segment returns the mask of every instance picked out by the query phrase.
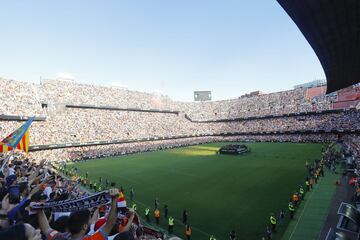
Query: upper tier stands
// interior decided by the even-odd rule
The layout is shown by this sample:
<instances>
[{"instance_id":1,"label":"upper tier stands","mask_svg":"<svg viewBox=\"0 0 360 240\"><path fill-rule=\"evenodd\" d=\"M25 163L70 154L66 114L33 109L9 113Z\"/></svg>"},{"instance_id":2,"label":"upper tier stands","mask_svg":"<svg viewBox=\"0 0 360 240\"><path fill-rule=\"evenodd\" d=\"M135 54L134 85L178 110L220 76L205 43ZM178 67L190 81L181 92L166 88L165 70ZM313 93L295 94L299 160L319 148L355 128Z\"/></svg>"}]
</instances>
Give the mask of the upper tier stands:
<instances>
[{"instance_id":1,"label":"upper tier stands","mask_svg":"<svg viewBox=\"0 0 360 240\"><path fill-rule=\"evenodd\" d=\"M306 112L326 110L332 109L332 104L333 98L326 97L322 98L310 98L307 93L307 89L298 89L255 96L243 97L235 99L221 101L201 102L183 102L173 101L168 97L163 95L146 93L114 87L108 87L80 84L68 81L48 80L44 81L41 85L19 82L11 80L0 79L0 83L4 86L8 86L6 91L1 91L0 100L4 103L0 107L0 114L17 115L21 114L28 115L43 115L42 103L47 105L47 113L61 109L61 107L67 104L76 105L90 105L123 108L152 109L179 111L183 112L189 116L192 120L211 120L250 117L255 117L269 115L280 115L299 112Z\"/></svg>"},{"instance_id":2,"label":"upper tier stands","mask_svg":"<svg viewBox=\"0 0 360 240\"><path fill-rule=\"evenodd\" d=\"M189 117L194 120L205 120L228 119L250 117L257 117L269 115L280 115L292 113L328 110L332 109L332 103L326 97L320 101L314 102L310 99L306 99L305 96L306 90L302 89L292 90L274 93L229 100L222 101L206 102L179 103L181 109L188 114Z\"/></svg>"},{"instance_id":3,"label":"upper tier stands","mask_svg":"<svg viewBox=\"0 0 360 240\"><path fill-rule=\"evenodd\" d=\"M41 90L43 100L49 104L65 104L80 105L84 104L91 105L96 105L109 106L123 108L155 109L171 109L172 105L171 99L166 96L161 95L135 91L130 91L126 89L115 87L93 86L95 85L79 84L68 81L46 80L39 86L40 92Z\"/></svg>"},{"instance_id":4,"label":"upper tier stands","mask_svg":"<svg viewBox=\"0 0 360 240\"><path fill-rule=\"evenodd\" d=\"M41 106L39 93L40 91L39 86L35 84L24 82L22 82L0 78L1 91L0 92L0 102L1 100L0 109L0 115L5 115L28 116L34 116L32 115L40 116L44 115L44 113Z\"/></svg>"},{"instance_id":5,"label":"upper tier stands","mask_svg":"<svg viewBox=\"0 0 360 240\"><path fill-rule=\"evenodd\" d=\"M306 89L298 89L256 96L243 97L226 101L198 102L190 103L173 101L168 97L155 94L143 93L117 88L78 84L73 82L48 80L39 85L18 82L10 80L0 79L1 83L9 89L1 92L0 98L3 103L0 107L0 115L7 115L46 116L45 121L35 121L31 128L31 145L59 144L64 143L77 143L125 139L139 139L143 138L206 135L213 135L225 133L247 133L285 131L322 130L326 131L337 130L360 130L360 116L358 112L348 112L293 116L285 116L289 114L327 110L331 110L334 99L333 97L326 97L318 98L316 91L310 94ZM18 121L0 121L1 135L5 136L19 126ZM282 116L248 120L210 122L200 122L205 121L225 120L250 117L264 117L268 115ZM85 108L91 104L92 108ZM72 107L66 107L69 103ZM157 110L152 112L147 110Z\"/></svg>"}]
</instances>

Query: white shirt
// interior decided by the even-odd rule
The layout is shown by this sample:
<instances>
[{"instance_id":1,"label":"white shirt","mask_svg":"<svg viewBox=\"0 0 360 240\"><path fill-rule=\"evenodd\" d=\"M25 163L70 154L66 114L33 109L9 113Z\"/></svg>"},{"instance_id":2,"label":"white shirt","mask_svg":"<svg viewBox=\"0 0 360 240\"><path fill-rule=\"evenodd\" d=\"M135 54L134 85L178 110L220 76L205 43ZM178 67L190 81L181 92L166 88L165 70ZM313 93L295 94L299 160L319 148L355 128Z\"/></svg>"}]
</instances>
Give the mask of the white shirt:
<instances>
[{"instance_id":1,"label":"white shirt","mask_svg":"<svg viewBox=\"0 0 360 240\"><path fill-rule=\"evenodd\" d=\"M9 175L15 175L15 171L14 168L10 167L12 168L9 168Z\"/></svg>"},{"instance_id":2,"label":"white shirt","mask_svg":"<svg viewBox=\"0 0 360 240\"><path fill-rule=\"evenodd\" d=\"M70 216L71 212L55 212L54 215L54 219L55 221L59 218L63 216Z\"/></svg>"},{"instance_id":3,"label":"white shirt","mask_svg":"<svg viewBox=\"0 0 360 240\"><path fill-rule=\"evenodd\" d=\"M44 190L43 192L47 195L48 199L50 198L50 194L52 193L52 188L49 186L47 186Z\"/></svg>"}]
</instances>

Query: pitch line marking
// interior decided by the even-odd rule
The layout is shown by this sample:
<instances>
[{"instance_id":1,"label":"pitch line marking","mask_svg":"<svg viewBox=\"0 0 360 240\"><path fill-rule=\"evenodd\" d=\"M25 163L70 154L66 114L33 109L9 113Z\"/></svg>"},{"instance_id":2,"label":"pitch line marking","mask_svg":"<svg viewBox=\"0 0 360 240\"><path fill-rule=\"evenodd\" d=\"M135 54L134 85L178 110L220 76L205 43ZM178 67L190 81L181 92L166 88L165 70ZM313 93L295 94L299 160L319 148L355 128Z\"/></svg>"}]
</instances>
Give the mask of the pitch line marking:
<instances>
[{"instance_id":1,"label":"pitch line marking","mask_svg":"<svg viewBox=\"0 0 360 240\"><path fill-rule=\"evenodd\" d=\"M300 215L294 228L289 238L289 240L291 240L291 239L297 228L298 224L300 221L304 213L306 208L308 205L309 201L314 194L316 190L317 192L318 187L312 191L310 196L307 200L307 201L304 206L304 208Z\"/></svg>"}]
</instances>

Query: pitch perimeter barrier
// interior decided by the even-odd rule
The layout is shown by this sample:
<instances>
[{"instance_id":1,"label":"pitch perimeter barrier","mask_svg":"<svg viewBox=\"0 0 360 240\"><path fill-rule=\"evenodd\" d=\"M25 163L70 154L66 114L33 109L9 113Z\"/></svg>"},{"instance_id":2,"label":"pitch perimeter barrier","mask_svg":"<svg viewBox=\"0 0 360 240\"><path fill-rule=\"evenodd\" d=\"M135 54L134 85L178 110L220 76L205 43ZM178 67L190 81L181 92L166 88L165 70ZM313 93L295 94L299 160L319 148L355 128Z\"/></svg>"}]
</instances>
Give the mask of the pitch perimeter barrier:
<instances>
[{"instance_id":1,"label":"pitch perimeter barrier","mask_svg":"<svg viewBox=\"0 0 360 240\"><path fill-rule=\"evenodd\" d=\"M187 135L168 137L155 137L149 138L129 139L101 141L92 141L81 143L70 143L58 144L38 145L30 146L28 151L35 151L56 149L74 147L80 147L101 145L118 144L132 143L141 142L154 141L171 140L191 138L204 137L215 137L238 136L251 136L274 135L284 135L307 134L359 134L360 130L333 130L329 131L319 130L304 130L302 131L276 131L270 132L272 131L264 132L235 132L233 133L229 132L217 134L205 134L191 135Z\"/></svg>"}]
</instances>

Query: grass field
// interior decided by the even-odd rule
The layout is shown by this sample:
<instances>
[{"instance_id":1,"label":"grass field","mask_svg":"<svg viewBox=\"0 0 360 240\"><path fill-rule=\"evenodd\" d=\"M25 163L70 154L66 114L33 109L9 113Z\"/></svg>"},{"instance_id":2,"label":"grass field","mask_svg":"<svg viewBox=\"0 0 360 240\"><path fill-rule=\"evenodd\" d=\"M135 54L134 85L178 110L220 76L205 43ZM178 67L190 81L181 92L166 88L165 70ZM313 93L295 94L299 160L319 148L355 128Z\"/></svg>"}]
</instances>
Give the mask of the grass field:
<instances>
[{"instance_id":1,"label":"grass field","mask_svg":"<svg viewBox=\"0 0 360 240\"><path fill-rule=\"evenodd\" d=\"M89 172L89 177L94 180L98 180L100 176L116 182L118 186L123 186L127 195L132 186L135 191L135 200L138 204L138 213L144 218L144 205L148 206L153 213L154 198L158 197L161 206L160 210L163 215L163 205L168 204L170 215L181 221L183 209L187 209L189 216L189 222L192 227L192 239L199 240L208 240L210 234L214 234L217 239L228 239L228 232L234 228L239 239L255 240L261 238L269 221L269 213L274 212L277 216L281 208L287 210L287 203L292 193L297 190L299 184L304 184L304 179L306 175L305 163L307 160L311 162L321 155L321 144L267 143L247 143L252 152L244 156L216 155L217 148L230 143L215 143L195 146L102 159L76 163L75 165L82 173ZM185 227L176 221L175 232L179 237L184 237ZM167 230L167 220L161 217L161 227ZM284 227L275 235L275 239L280 239L286 227Z\"/></svg>"}]
</instances>

